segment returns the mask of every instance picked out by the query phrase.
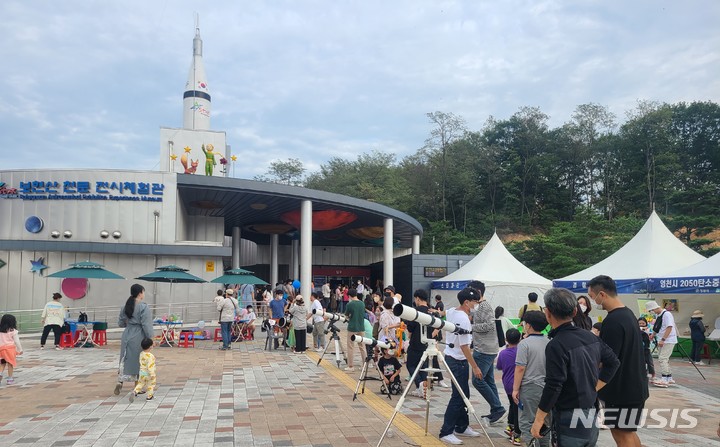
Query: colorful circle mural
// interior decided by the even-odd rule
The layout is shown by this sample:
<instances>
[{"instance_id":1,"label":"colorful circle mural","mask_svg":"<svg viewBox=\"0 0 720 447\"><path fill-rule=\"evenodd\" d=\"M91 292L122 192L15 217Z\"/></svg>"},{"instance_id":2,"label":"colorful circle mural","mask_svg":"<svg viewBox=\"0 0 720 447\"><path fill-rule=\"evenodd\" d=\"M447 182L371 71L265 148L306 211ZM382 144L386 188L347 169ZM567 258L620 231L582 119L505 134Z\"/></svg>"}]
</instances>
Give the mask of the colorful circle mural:
<instances>
[{"instance_id":1,"label":"colorful circle mural","mask_svg":"<svg viewBox=\"0 0 720 447\"><path fill-rule=\"evenodd\" d=\"M325 231L337 229L350 223L356 220L358 216L354 213L346 211L336 210L322 210L312 212L312 223L313 231ZM300 210L283 213L280 219L296 228L300 228Z\"/></svg>"}]
</instances>

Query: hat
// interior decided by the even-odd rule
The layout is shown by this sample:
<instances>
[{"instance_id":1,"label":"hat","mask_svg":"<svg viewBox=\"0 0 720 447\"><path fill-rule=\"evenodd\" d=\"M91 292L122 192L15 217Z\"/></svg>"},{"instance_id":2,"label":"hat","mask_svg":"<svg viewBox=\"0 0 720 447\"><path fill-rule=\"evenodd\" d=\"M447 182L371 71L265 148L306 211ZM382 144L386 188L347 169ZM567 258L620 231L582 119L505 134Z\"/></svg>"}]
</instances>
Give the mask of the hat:
<instances>
[{"instance_id":1,"label":"hat","mask_svg":"<svg viewBox=\"0 0 720 447\"><path fill-rule=\"evenodd\" d=\"M224 292L226 293L224 294L233 295L235 291L233 290L235 289L228 289Z\"/></svg>"},{"instance_id":2,"label":"hat","mask_svg":"<svg viewBox=\"0 0 720 447\"><path fill-rule=\"evenodd\" d=\"M703 318L704 316L704 315L701 310L696 310L692 313L691 318Z\"/></svg>"},{"instance_id":3,"label":"hat","mask_svg":"<svg viewBox=\"0 0 720 447\"><path fill-rule=\"evenodd\" d=\"M60 293L56 292L54 294L53 292L52 298L54 299L58 299L62 298L62 295Z\"/></svg>"},{"instance_id":4,"label":"hat","mask_svg":"<svg viewBox=\"0 0 720 447\"><path fill-rule=\"evenodd\" d=\"M390 285L386 286L383 290L389 290L393 293L395 293L395 289L394 286Z\"/></svg>"},{"instance_id":5,"label":"hat","mask_svg":"<svg viewBox=\"0 0 720 447\"><path fill-rule=\"evenodd\" d=\"M480 298L480 296L476 289L466 287L459 292L457 296L459 301L460 300L464 302L468 300L473 301L478 301Z\"/></svg>"},{"instance_id":6,"label":"hat","mask_svg":"<svg viewBox=\"0 0 720 447\"><path fill-rule=\"evenodd\" d=\"M657 302L653 301L649 301L645 303L646 310L649 312L654 310L660 308L660 307Z\"/></svg>"}]
</instances>

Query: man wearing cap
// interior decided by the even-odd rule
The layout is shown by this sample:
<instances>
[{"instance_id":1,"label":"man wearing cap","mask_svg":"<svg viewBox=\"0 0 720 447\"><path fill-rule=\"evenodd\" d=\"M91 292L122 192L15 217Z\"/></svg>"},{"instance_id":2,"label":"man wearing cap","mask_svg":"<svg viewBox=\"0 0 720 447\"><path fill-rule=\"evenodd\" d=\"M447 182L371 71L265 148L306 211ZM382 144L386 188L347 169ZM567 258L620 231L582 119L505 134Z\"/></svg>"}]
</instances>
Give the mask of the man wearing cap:
<instances>
[{"instance_id":1,"label":"man wearing cap","mask_svg":"<svg viewBox=\"0 0 720 447\"><path fill-rule=\"evenodd\" d=\"M231 349L231 329L235 316L235 312L240 310L237 300L233 297L234 293L234 289L226 289L225 298L218 302L217 309L220 313L219 318L223 343L223 346L218 349L222 350L227 350Z\"/></svg>"},{"instance_id":2,"label":"man wearing cap","mask_svg":"<svg viewBox=\"0 0 720 447\"><path fill-rule=\"evenodd\" d=\"M606 386L599 390L598 397L605 402L605 424L610 427L612 436L619 447L641 447L640 439L637 435L637 427L641 420L645 402L649 396L647 375L645 365L642 340L635 315L618 299L615 281L606 275L599 275L588 282L588 296L595 301L596 307L606 310L608 314L601 324L600 337L614 352L620 361L620 368Z\"/></svg>"},{"instance_id":3,"label":"man wearing cap","mask_svg":"<svg viewBox=\"0 0 720 447\"><path fill-rule=\"evenodd\" d=\"M485 287L483 282L475 280L468 283L468 287L475 289L478 293L479 299L471 313L472 319L473 357L482 372L482 379L472 379L473 385L490 406L490 414L484 415L491 424L500 420L507 411L500 401L494 378L494 362L499 350L499 346L495 320L494 309L484 297Z\"/></svg>"},{"instance_id":4,"label":"man wearing cap","mask_svg":"<svg viewBox=\"0 0 720 447\"><path fill-rule=\"evenodd\" d=\"M675 384L670 368L669 361L671 355L677 342L677 333L674 320L672 313L660 307L657 302L653 301L646 302L646 310L655 314L656 318L653 329L654 330L659 349L658 356L658 360L662 376L662 383L666 385Z\"/></svg>"},{"instance_id":5,"label":"man wearing cap","mask_svg":"<svg viewBox=\"0 0 720 447\"><path fill-rule=\"evenodd\" d=\"M691 361L698 365L705 365L701 360L700 355L706 339L705 334L706 330L702 320L704 314L699 310L695 310L691 316L689 324L690 327L692 344Z\"/></svg>"},{"instance_id":6,"label":"man wearing cap","mask_svg":"<svg viewBox=\"0 0 720 447\"><path fill-rule=\"evenodd\" d=\"M61 331L64 324L65 308L60 302L62 295L56 292L57 293L53 293L52 300L46 304L42 312L41 321L44 326L41 338L41 349L44 349L46 341L51 330L54 332L54 337L55 349L61 350L60 343Z\"/></svg>"},{"instance_id":7,"label":"man wearing cap","mask_svg":"<svg viewBox=\"0 0 720 447\"><path fill-rule=\"evenodd\" d=\"M461 392L469 399L469 372L472 368L473 378L482 379L482 372L474 360L470 347L472 340L472 334L461 334L448 333L444 353L445 362L461 388L459 391L453 381L452 388L452 394L447 406L439 436L441 440L449 444L460 445L464 442L457 436L478 437L480 433L470 428L468 410L462 397ZM460 328L470 331L471 327L469 316L471 311L480 298L479 294L475 289L465 288L457 294L459 307L448 309L446 316L446 320Z\"/></svg>"}]
</instances>

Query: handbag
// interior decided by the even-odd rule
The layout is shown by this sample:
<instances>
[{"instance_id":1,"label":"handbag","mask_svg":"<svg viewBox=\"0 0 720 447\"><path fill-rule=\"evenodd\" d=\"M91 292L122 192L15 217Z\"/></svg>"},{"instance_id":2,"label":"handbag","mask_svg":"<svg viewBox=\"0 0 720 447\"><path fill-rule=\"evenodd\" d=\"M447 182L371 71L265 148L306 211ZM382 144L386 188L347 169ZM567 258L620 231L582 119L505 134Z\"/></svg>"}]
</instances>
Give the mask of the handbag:
<instances>
[{"instance_id":1,"label":"handbag","mask_svg":"<svg viewBox=\"0 0 720 447\"><path fill-rule=\"evenodd\" d=\"M496 330L498 341L499 347L502 347L506 345L505 335L503 331L502 322L500 319L496 319L495 322Z\"/></svg>"},{"instance_id":2,"label":"handbag","mask_svg":"<svg viewBox=\"0 0 720 447\"><path fill-rule=\"evenodd\" d=\"M88 321L88 317L86 313L84 312L80 312L78 318L78 322L82 323L86 323Z\"/></svg>"}]
</instances>

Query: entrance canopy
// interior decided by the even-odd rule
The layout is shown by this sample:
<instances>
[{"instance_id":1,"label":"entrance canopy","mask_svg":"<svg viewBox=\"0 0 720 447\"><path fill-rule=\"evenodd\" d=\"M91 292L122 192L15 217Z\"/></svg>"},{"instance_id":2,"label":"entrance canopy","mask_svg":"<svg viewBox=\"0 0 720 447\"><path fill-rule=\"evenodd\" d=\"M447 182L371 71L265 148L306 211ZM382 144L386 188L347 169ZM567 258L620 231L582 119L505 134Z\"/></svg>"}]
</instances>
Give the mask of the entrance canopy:
<instances>
[{"instance_id":1,"label":"entrance canopy","mask_svg":"<svg viewBox=\"0 0 720 447\"><path fill-rule=\"evenodd\" d=\"M615 280L619 293L632 294L643 294L648 293L648 279L661 277L670 272L690 266L706 259L688 247L682 242L666 227L654 210L649 218L637 234L627 243L612 255L600 262L584 270L553 281L553 287L563 287L577 293L586 292L589 280L599 275L608 275Z\"/></svg>"}]
</instances>

